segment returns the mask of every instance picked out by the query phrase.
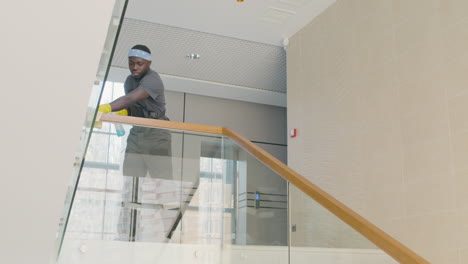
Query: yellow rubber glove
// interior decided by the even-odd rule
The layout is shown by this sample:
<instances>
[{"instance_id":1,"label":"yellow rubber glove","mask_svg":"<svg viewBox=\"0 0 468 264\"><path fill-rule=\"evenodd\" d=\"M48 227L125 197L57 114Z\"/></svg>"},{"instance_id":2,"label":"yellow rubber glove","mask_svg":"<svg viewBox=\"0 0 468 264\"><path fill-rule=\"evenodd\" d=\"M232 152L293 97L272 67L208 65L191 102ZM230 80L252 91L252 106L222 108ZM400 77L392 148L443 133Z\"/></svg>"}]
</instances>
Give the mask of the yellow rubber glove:
<instances>
[{"instance_id":1,"label":"yellow rubber glove","mask_svg":"<svg viewBox=\"0 0 468 264\"><path fill-rule=\"evenodd\" d=\"M98 109L98 111L104 113L104 114L112 112L112 109L110 104L102 104L104 105L100 105Z\"/></svg>"},{"instance_id":2,"label":"yellow rubber glove","mask_svg":"<svg viewBox=\"0 0 468 264\"><path fill-rule=\"evenodd\" d=\"M128 112L127 109L125 109L115 112L116 115L128 116Z\"/></svg>"}]
</instances>

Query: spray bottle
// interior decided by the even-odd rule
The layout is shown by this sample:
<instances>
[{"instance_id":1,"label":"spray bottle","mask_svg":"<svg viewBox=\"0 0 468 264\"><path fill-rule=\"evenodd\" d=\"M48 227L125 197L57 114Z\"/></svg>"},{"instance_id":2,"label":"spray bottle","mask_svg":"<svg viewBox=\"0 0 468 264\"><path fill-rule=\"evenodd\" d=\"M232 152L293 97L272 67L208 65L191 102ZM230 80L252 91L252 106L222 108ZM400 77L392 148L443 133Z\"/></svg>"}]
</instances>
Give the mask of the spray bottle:
<instances>
[{"instance_id":1,"label":"spray bottle","mask_svg":"<svg viewBox=\"0 0 468 264\"><path fill-rule=\"evenodd\" d=\"M120 123L114 123L115 129L118 137L121 137L125 135L125 131L122 124Z\"/></svg>"}]
</instances>

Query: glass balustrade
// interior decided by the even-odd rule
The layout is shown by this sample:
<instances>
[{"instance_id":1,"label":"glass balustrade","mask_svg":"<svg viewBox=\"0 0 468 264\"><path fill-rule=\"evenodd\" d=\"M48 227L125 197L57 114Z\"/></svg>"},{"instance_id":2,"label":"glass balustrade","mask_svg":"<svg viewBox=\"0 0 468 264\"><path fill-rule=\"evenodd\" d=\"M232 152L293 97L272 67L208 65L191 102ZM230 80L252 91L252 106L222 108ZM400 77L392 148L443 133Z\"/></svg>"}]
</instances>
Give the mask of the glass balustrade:
<instances>
[{"instance_id":1,"label":"glass balustrade","mask_svg":"<svg viewBox=\"0 0 468 264\"><path fill-rule=\"evenodd\" d=\"M238 202L238 236L237 245L248 245L236 248L237 255L230 259L232 263L280 263L303 264L309 263L332 264L384 264L397 263L388 255L308 196L278 175L269 167L259 161L236 144L228 139L223 143L227 153L236 153L239 162L238 179L238 195L241 202L246 197L247 203ZM248 196L243 196L246 192Z\"/></svg>"},{"instance_id":2,"label":"glass balustrade","mask_svg":"<svg viewBox=\"0 0 468 264\"><path fill-rule=\"evenodd\" d=\"M102 128L93 132L75 193L59 261L63 264L82 263L123 263L127 264L166 263L176 264L195 263L292 263L296 264L309 263L370 263L374 264L395 263L392 259L355 231L277 174L269 167L259 161L230 139L221 135L127 125L118 126L105 121Z\"/></svg>"},{"instance_id":3,"label":"glass balustrade","mask_svg":"<svg viewBox=\"0 0 468 264\"><path fill-rule=\"evenodd\" d=\"M326 264L330 263L357 264L383 264L398 263L363 236L294 186L290 184L289 195L291 206L289 211L291 224L290 241L290 263L322 263Z\"/></svg>"},{"instance_id":4,"label":"glass balustrade","mask_svg":"<svg viewBox=\"0 0 468 264\"><path fill-rule=\"evenodd\" d=\"M167 263L179 263L173 261L182 256L174 245L191 245L218 249L217 255L208 258L219 257L221 245L231 242L235 212L233 197L233 186L234 175L226 172L227 168L232 168L234 161L225 159L222 146L224 141L223 136L127 125L116 126L110 123L104 123L101 129L95 129L92 134L75 193L64 236L64 241L58 263L142 263L140 258L154 259L157 255L151 255L164 249ZM136 257L135 252L145 247L149 248Z\"/></svg>"}]
</instances>

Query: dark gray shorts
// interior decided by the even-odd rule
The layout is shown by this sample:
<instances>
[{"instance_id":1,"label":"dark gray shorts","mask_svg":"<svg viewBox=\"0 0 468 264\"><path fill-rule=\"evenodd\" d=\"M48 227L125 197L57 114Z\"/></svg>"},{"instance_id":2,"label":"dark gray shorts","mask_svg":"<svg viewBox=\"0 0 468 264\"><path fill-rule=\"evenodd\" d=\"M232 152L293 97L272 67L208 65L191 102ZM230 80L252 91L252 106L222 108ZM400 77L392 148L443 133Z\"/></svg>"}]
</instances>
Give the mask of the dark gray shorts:
<instances>
[{"instance_id":1,"label":"dark gray shorts","mask_svg":"<svg viewBox=\"0 0 468 264\"><path fill-rule=\"evenodd\" d=\"M129 135L127 139L127 144L123 166L123 172L124 176L143 177L149 176L153 178L166 179L173 179L171 145L171 134L169 131L155 128L137 127L133 127L130 131Z\"/></svg>"}]
</instances>

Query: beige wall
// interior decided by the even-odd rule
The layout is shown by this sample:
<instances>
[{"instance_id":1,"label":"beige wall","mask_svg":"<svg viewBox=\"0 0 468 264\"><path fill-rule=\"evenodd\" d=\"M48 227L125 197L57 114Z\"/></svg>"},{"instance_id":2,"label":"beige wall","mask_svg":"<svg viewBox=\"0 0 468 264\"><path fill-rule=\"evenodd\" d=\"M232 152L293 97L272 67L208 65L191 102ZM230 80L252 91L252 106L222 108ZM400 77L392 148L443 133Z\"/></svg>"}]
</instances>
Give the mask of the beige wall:
<instances>
[{"instance_id":1,"label":"beige wall","mask_svg":"<svg viewBox=\"0 0 468 264\"><path fill-rule=\"evenodd\" d=\"M298 128L298 138L289 139L289 165L324 189L434 263L468 263L468 0L338 0L333 6L291 38L288 52L288 128Z\"/></svg>"}]
</instances>

